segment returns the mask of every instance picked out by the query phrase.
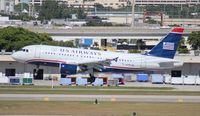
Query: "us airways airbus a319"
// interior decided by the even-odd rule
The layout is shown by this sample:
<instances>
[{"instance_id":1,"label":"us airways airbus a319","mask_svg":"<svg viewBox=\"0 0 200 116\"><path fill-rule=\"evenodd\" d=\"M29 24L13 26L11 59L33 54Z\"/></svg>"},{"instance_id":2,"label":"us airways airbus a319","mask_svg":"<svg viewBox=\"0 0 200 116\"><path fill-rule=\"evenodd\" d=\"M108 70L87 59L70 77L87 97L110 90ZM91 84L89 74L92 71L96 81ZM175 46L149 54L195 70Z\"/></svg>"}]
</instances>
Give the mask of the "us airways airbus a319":
<instances>
[{"instance_id":1,"label":"us airways airbus a319","mask_svg":"<svg viewBox=\"0 0 200 116\"><path fill-rule=\"evenodd\" d=\"M68 75L80 73L86 73L90 74L92 81L95 77L93 76L94 72L98 72L119 71L117 72L124 71L145 71L143 70L153 71L172 68L183 66L183 62L179 61L173 59L174 57L184 29L185 28L179 28L174 28L155 46L147 53L143 54L135 54L121 53L105 51L93 50L74 48L54 46L44 45L31 45L23 47L20 51L15 52L12 56L16 61L23 63L35 64L36 65L56 66L60 68L60 73L63 75Z\"/></svg>"}]
</instances>

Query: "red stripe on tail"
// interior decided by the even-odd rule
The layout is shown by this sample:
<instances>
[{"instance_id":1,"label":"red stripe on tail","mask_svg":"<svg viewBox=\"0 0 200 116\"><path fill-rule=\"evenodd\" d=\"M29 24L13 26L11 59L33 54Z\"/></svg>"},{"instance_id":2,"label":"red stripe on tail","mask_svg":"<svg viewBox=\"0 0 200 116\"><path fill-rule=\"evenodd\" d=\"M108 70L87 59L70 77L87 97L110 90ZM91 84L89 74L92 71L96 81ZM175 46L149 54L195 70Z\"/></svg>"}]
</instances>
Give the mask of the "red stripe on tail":
<instances>
[{"instance_id":1,"label":"red stripe on tail","mask_svg":"<svg viewBox=\"0 0 200 116\"><path fill-rule=\"evenodd\" d=\"M171 32L183 33L184 29L185 28L177 27L175 28L173 28Z\"/></svg>"}]
</instances>

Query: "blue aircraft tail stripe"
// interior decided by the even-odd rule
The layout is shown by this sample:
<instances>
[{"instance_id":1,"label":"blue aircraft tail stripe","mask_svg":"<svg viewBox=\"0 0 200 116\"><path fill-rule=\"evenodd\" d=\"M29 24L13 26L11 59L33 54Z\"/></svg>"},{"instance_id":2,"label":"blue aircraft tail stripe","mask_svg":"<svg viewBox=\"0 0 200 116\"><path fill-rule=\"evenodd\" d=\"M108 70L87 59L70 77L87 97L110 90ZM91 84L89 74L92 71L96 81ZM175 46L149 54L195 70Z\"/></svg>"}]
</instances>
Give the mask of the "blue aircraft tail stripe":
<instances>
[{"instance_id":1,"label":"blue aircraft tail stripe","mask_svg":"<svg viewBox=\"0 0 200 116\"><path fill-rule=\"evenodd\" d=\"M175 29L171 29L173 30L163 38L157 45L152 48L152 50L147 54L150 55L160 57L166 58L170 58L173 59L175 55L177 49L180 41L181 39L182 34L184 30L184 28L173 28Z\"/></svg>"}]
</instances>

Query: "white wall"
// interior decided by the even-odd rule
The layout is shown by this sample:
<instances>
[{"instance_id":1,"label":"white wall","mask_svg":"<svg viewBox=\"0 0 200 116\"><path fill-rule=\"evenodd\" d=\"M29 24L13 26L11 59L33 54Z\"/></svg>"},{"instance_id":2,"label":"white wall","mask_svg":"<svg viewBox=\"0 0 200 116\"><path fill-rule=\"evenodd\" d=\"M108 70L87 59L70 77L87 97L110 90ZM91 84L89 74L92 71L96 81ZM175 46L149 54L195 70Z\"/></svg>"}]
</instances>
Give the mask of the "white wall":
<instances>
[{"instance_id":1,"label":"white wall","mask_svg":"<svg viewBox=\"0 0 200 116\"><path fill-rule=\"evenodd\" d=\"M33 73L33 69L37 68L36 67L35 65L29 65L31 64L25 65L21 63L13 62L0 62L0 73L1 71L4 75L5 73L5 69L8 68L12 68L16 69L16 73L19 74L23 74L25 72L30 72L31 74ZM200 63L196 64L198 63L185 63L183 66L183 67L167 70L160 71L160 73L166 73L171 74L171 70L182 70L182 75L199 75L200 71ZM40 66L40 69L44 69L44 78L46 78L50 76L55 76L59 77L60 76L59 73L59 69L58 67L54 67Z\"/></svg>"},{"instance_id":2,"label":"white wall","mask_svg":"<svg viewBox=\"0 0 200 116\"><path fill-rule=\"evenodd\" d=\"M0 62L0 73L1 71L4 75L5 73L5 69L10 69L8 68L16 69L16 74L23 74L24 72L28 72L32 74L33 74L33 70L37 67L35 65L27 64L25 65L21 63L15 62ZM50 76L57 76L58 78L59 74L59 69L58 67L54 67L40 66L41 67L39 68L44 70L44 78L46 78Z\"/></svg>"}]
</instances>

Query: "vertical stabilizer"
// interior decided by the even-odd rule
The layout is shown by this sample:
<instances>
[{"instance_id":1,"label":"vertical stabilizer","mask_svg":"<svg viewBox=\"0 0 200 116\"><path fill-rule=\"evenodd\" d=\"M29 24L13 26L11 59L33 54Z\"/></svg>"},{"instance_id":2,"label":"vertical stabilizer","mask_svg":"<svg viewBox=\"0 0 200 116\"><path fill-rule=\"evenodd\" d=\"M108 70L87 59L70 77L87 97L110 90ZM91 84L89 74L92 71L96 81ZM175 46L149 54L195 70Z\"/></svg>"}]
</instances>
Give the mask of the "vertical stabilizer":
<instances>
[{"instance_id":1,"label":"vertical stabilizer","mask_svg":"<svg viewBox=\"0 0 200 116\"><path fill-rule=\"evenodd\" d=\"M160 57L166 58L170 58L173 59L175 55L177 49L180 41L181 39L182 33L183 35L184 28L178 27L174 28L173 28L170 33L165 36L157 45L152 48L152 50L147 54L150 55Z\"/></svg>"}]
</instances>

